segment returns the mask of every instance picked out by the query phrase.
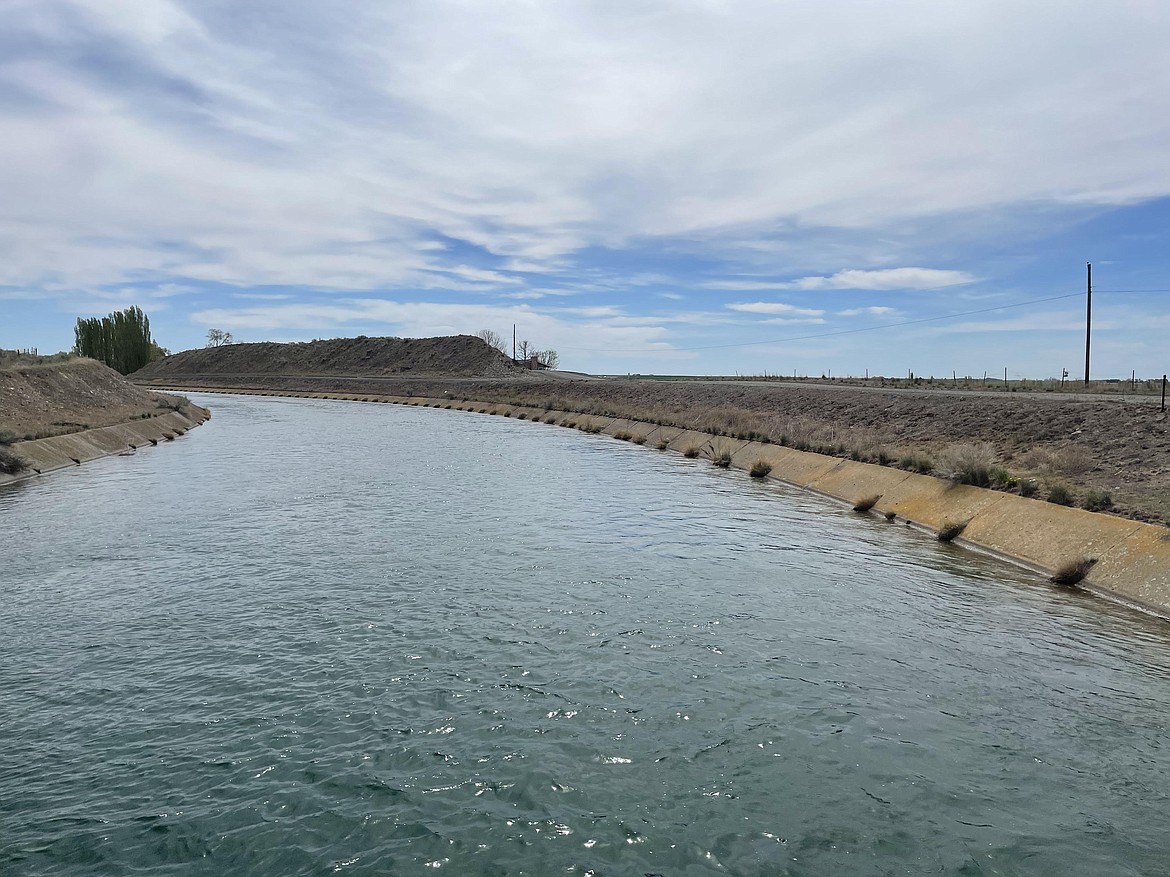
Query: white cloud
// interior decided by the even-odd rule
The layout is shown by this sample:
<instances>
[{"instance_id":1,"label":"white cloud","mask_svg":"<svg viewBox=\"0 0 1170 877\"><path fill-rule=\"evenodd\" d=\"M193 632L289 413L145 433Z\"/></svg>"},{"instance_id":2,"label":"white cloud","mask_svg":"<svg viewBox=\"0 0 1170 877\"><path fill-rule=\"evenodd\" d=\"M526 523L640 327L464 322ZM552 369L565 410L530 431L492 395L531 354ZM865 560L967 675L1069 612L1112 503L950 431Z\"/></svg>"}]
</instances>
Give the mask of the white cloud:
<instances>
[{"instance_id":1,"label":"white cloud","mask_svg":"<svg viewBox=\"0 0 1170 877\"><path fill-rule=\"evenodd\" d=\"M795 319L787 318L772 318L761 321L761 323L771 325L817 325L824 324L828 321L822 318L799 318Z\"/></svg>"},{"instance_id":2,"label":"white cloud","mask_svg":"<svg viewBox=\"0 0 1170 877\"><path fill-rule=\"evenodd\" d=\"M831 276L814 276L801 278L781 285L786 288L806 290L931 290L972 283L977 278L962 271L909 267L900 268L868 270L848 269L839 271Z\"/></svg>"},{"instance_id":3,"label":"white cloud","mask_svg":"<svg viewBox=\"0 0 1170 877\"><path fill-rule=\"evenodd\" d=\"M490 268L459 268L458 246L436 244L436 235L498 256L500 270L533 273L567 270L567 257L585 248L618 249L664 236L692 235L697 245L756 247L765 227L877 229L901 219L1032 205L1124 204L1170 195L1170 118L1162 105L1170 84L1170 4L1023 4L1010 0L953 5L918 0L894 5L848 0L836 4L692 3L584 4L350 3L344 14L304 0L239 7L174 0L20 0L4 8L11 44L34 47L0 66L0 90L22 97L0 109L0 285L118 284L133 276L204 278L237 285L298 284L326 289L447 288L432 272L455 269L454 288L515 282ZM965 273L904 268L803 278L794 289L916 289L971 282ZM1089 65L1078 47L1094 47Z\"/></svg>"},{"instance_id":4,"label":"white cloud","mask_svg":"<svg viewBox=\"0 0 1170 877\"><path fill-rule=\"evenodd\" d=\"M729 304L725 307L731 310L744 313L763 314L785 315L807 317L818 317L824 314L823 310L803 308L780 302L746 302Z\"/></svg>"},{"instance_id":5,"label":"white cloud","mask_svg":"<svg viewBox=\"0 0 1170 877\"><path fill-rule=\"evenodd\" d=\"M883 306L872 306L847 309L837 312L837 316L844 316L848 317L866 315L885 316L897 313L895 308Z\"/></svg>"}]
</instances>

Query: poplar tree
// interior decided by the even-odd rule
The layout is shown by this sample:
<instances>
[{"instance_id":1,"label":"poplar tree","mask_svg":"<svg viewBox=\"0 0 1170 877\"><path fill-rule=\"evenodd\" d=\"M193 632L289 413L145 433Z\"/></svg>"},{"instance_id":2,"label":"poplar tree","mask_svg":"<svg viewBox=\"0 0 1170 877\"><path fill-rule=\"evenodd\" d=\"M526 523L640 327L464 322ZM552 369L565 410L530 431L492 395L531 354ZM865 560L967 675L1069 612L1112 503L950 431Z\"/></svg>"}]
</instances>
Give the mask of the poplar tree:
<instances>
[{"instance_id":1,"label":"poplar tree","mask_svg":"<svg viewBox=\"0 0 1170 877\"><path fill-rule=\"evenodd\" d=\"M79 318L76 323L74 353L96 359L123 374L129 374L141 368L151 361L157 348L150 336L149 319L139 307L132 306L123 311L114 312L103 318Z\"/></svg>"}]
</instances>

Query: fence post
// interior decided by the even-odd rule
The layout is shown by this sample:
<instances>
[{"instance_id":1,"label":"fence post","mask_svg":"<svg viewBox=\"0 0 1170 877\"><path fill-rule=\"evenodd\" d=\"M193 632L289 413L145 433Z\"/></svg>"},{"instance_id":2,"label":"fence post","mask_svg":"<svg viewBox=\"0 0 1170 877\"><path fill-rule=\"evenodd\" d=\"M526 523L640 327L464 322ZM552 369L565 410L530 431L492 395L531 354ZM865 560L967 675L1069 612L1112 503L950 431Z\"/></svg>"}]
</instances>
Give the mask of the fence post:
<instances>
[{"instance_id":1,"label":"fence post","mask_svg":"<svg viewBox=\"0 0 1170 877\"><path fill-rule=\"evenodd\" d=\"M1166 412L1166 399L1167 379L1167 375L1164 373L1162 380L1161 405L1161 411Z\"/></svg>"}]
</instances>

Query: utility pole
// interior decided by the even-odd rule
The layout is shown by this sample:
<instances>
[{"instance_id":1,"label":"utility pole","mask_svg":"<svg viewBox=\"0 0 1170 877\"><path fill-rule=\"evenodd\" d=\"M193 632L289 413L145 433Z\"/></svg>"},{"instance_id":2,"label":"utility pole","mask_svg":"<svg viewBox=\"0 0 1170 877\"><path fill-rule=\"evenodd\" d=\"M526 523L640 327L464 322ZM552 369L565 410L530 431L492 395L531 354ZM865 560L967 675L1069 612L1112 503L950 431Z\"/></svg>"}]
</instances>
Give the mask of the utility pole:
<instances>
[{"instance_id":1,"label":"utility pole","mask_svg":"<svg viewBox=\"0 0 1170 877\"><path fill-rule=\"evenodd\" d=\"M1087 269L1087 299L1086 322L1085 363L1085 371L1084 382L1086 389L1089 385L1090 375L1090 352L1091 330L1091 309L1092 303L1091 299L1092 285L1092 268L1091 263L1086 263Z\"/></svg>"},{"instance_id":2,"label":"utility pole","mask_svg":"<svg viewBox=\"0 0 1170 877\"><path fill-rule=\"evenodd\" d=\"M513 326L513 351L512 358L514 363L516 360L516 323Z\"/></svg>"}]
</instances>

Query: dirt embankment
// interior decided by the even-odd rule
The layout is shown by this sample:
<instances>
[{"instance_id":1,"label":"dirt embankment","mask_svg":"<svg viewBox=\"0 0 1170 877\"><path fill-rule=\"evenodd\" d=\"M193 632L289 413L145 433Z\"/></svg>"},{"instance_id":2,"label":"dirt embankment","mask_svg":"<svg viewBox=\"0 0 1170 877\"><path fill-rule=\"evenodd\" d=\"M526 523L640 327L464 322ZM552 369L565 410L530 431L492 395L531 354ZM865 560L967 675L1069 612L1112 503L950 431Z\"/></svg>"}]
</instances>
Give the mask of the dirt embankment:
<instances>
[{"instance_id":1,"label":"dirt embankment","mask_svg":"<svg viewBox=\"0 0 1170 877\"><path fill-rule=\"evenodd\" d=\"M417 339L361 337L349 339L334 339L300 343L280 343L270 342L239 344L185 351L155 361L134 374L133 379L138 382L157 383L176 377L186 381L207 378L289 375L306 376L396 376L505 377L526 371L514 365L510 359L477 337L461 336Z\"/></svg>"},{"instance_id":2,"label":"dirt embankment","mask_svg":"<svg viewBox=\"0 0 1170 877\"><path fill-rule=\"evenodd\" d=\"M188 402L180 397L143 389L129 382L117 372L91 359L78 358L41 364L20 362L0 367L0 432L14 433L16 441L32 440L110 426L135 420L150 418L180 409Z\"/></svg>"}]
</instances>

